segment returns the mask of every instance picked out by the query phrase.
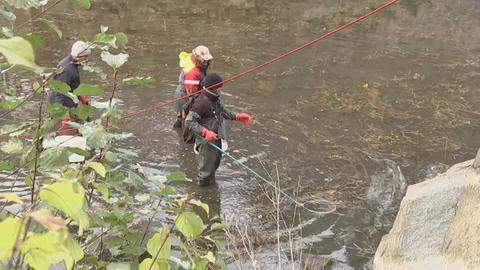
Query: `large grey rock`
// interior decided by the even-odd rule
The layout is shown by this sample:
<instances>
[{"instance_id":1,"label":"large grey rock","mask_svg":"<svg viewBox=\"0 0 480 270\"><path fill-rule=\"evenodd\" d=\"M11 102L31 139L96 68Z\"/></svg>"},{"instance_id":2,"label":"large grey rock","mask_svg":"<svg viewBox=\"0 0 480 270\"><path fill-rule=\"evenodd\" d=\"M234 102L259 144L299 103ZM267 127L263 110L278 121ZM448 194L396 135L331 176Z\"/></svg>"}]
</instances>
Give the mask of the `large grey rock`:
<instances>
[{"instance_id":1,"label":"large grey rock","mask_svg":"<svg viewBox=\"0 0 480 270\"><path fill-rule=\"evenodd\" d=\"M394 224L388 235L384 236L375 254L374 265L374 270L401 270L405 269L412 270L447 270L480 269L480 175L472 166L473 160L452 166L446 173L424 182L408 187L407 193L403 199Z\"/></svg>"}]
</instances>

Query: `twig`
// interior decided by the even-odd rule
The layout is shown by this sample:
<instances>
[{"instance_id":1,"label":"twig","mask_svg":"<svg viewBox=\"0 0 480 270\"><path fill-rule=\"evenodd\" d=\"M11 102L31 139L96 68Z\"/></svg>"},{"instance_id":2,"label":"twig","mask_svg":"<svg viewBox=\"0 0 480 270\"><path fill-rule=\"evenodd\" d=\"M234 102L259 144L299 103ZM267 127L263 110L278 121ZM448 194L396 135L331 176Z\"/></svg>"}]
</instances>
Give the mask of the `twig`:
<instances>
[{"instance_id":1,"label":"twig","mask_svg":"<svg viewBox=\"0 0 480 270\"><path fill-rule=\"evenodd\" d=\"M142 237L141 241L139 245L140 246L142 245L145 238L147 234L151 223L155 215L156 214L161 203L161 200L159 200L159 201L155 210L155 211L149 219L144 233Z\"/></svg>"},{"instance_id":2,"label":"twig","mask_svg":"<svg viewBox=\"0 0 480 270\"><path fill-rule=\"evenodd\" d=\"M112 103L117 86L117 71L118 70L114 69L114 75L113 88L111 96L109 100L109 109L111 109ZM107 116L106 122L105 125L105 129L107 129L108 128L110 116Z\"/></svg>"},{"instance_id":3,"label":"twig","mask_svg":"<svg viewBox=\"0 0 480 270\"><path fill-rule=\"evenodd\" d=\"M41 150L40 139L38 135L38 131L39 131L42 125L43 119L42 112L43 114L43 105L45 98L45 90L43 87L42 91L44 95L40 102L39 109L38 118L38 122L35 139L35 145L34 143L35 148L35 152L34 169L32 184L31 193L31 201L32 205L34 203L35 191L35 185L38 168L38 161L40 150Z\"/></svg>"},{"instance_id":4,"label":"twig","mask_svg":"<svg viewBox=\"0 0 480 270\"><path fill-rule=\"evenodd\" d=\"M276 212L277 232L277 247L278 265L278 269L281 270L281 260L282 262L281 256L280 237L280 193L276 190L275 189L276 200L276 204L273 205L276 207ZM277 177L277 185L279 191L280 189L280 181L278 167L276 163L275 165Z\"/></svg>"}]
</instances>

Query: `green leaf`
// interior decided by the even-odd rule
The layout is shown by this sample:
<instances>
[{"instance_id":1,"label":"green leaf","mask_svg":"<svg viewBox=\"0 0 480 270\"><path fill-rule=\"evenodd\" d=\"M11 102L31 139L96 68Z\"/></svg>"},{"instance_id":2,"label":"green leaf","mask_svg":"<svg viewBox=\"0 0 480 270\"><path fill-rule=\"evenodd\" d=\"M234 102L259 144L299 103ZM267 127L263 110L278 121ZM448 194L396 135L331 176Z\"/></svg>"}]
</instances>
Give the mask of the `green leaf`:
<instances>
[{"instance_id":1,"label":"green leaf","mask_svg":"<svg viewBox=\"0 0 480 270\"><path fill-rule=\"evenodd\" d=\"M13 35L16 36L21 37L28 41L32 46L34 50L38 50L44 48L44 43L42 39L39 35L32 33L28 33L18 32Z\"/></svg>"},{"instance_id":2,"label":"green leaf","mask_svg":"<svg viewBox=\"0 0 480 270\"><path fill-rule=\"evenodd\" d=\"M56 119L63 118L67 116L68 116L69 110L69 108L65 107L62 105L58 103L49 103L47 106L47 112L49 116L54 118Z\"/></svg>"},{"instance_id":3,"label":"green leaf","mask_svg":"<svg viewBox=\"0 0 480 270\"><path fill-rule=\"evenodd\" d=\"M130 55L121 53L116 55L112 55L111 53L107 51L103 51L101 54L101 57L104 62L114 69L117 69L127 62L129 56Z\"/></svg>"},{"instance_id":4,"label":"green leaf","mask_svg":"<svg viewBox=\"0 0 480 270\"><path fill-rule=\"evenodd\" d=\"M33 173L29 173L31 174L27 174L25 177L25 180L24 181L27 186L32 187L33 185Z\"/></svg>"},{"instance_id":5,"label":"green leaf","mask_svg":"<svg viewBox=\"0 0 480 270\"><path fill-rule=\"evenodd\" d=\"M111 34L101 33L99 33L95 35L95 42L100 43L102 43L108 45L109 47L118 48L116 44L116 36Z\"/></svg>"},{"instance_id":6,"label":"green leaf","mask_svg":"<svg viewBox=\"0 0 480 270\"><path fill-rule=\"evenodd\" d=\"M115 37L118 42L124 44L128 43L128 37L125 33L121 32L119 32L115 34Z\"/></svg>"},{"instance_id":7,"label":"green leaf","mask_svg":"<svg viewBox=\"0 0 480 270\"><path fill-rule=\"evenodd\" d=\"M106 170L103 164L98 162L86 162L86 165L94 170L99 175L103 177L105 177L106 173Z\"/></svg>"},{"instance_id":8,"label":"green leaf","mask_svg":"<svg viewBox=\"0 0 480 270\"><path fill-rule=\"evenodd\" d=\"M198 200L192 199L191 200L187 202L190 204L195 205L200 207L205 211L208 216L209 214L209 208L208 204L202 202Z\"/></svg>"},{"instance_id":9,"label":"green leaf","mask_svg":"<svg viewBox=\"0 0 480 270\"><path fill-rule=\"evenodd\" d=\"M149 76L145 77L131 77L123 79L123 81L122 82L127 85L141 85L152 86L154 85L156 81L153 77Z\"/></svg>"},{"instance_id":10,"label":"green leaf","mask_svg":"<svg viewBox=\"0 0 480 270\"><path fill-rule=\"evenodd\" d=\"M2 25L1 30L2 33L5 37L10 38L14 37L14 33L12 29L8 27L3 26Z\"/></svg>"},{"instance_id":11,"label":"green leaf","mask_svg":"<svg viewBox=\"0 0 480 270\"><path fill-rule=\"evenodd\" d=\"M63 229L66 229L66 224L64 220L60 217L58 217L54 216L50 210L42 208L43 209L41 209L30 214L31 219L32 218L40 224L42 225L50 231L55 231Z\"/></svg>"},{"instance_id":12,"label":"green leaf","mask_svg":"<svg viewBox=\"0 0 480 270\"><path fill-rule=\"evenodd\" d=\"M130 270L132 269L131 264L127 263L111 263L107 266L107 270Z\"/></svg>"},{"instance_id":13,"label":"green leaf","mask_svg":"<svg viewBox=\"0 0 480 270\"><path fill-rule=\"evenodd\" d=\"M195 266L194 270L205 270L209 262L209 260L205 258L201 258L195 261Z\"/></svg>"},{"instance_id":14,"label":"green leaf","mask_svg":"<svg viewBox=\"0 0 480 270\"><path fill-rule=\"evenodd\" d=\"M85 9L89 9L91 8L91 4L90 0L72 0L73 3Z\"/></svg>"},{"instance_id":15,"label":"green leaf","mask_svg":"<svg viewBox=\"0 0 480 270\"><path fill-rule=\"evenodd\" d=\"M65 244L65 245L70 254L73 258L76 263L84 258L84 253L78 242L70 235L69 234Z\"/></svg>"},{"instance_id":16,"label":"green leaf","mask_svg":"<svg viewBox=\"0 0 480 270\"><path fill-rule=\"evenodd\" d=\"M0 262L10 258L14 247L18 237L20 233L23 233L22 226L22 220L15 218L7 218L0 223Z\"/></svg>"},{"instance_id":17,"label":"green leaf","mask_svg":"<svg viewBox=\"0 0 480 270\"><path fill-rule=\"evenodd\" d=\"M122 248L121 254L131 255L135 255L133 256L137 257L144 253L145 251L145 249L141 247L135 246L128 246L123 249Z\"/></svg>"},{"instance_id":18,"label":"green leaf","mask_svg":"<svg viewBox=\"0 0 480 270\"><path fill-rule=\"evenodd\" d=\"M99 149L104 148L108 145L109 141L109 137L105 130L103 126L97 123L87 123L83 125L78 127L79 128L79 132L85 137L87 141L87 145L94 149Z\"/></svg>"},{"instance_id":19,"label":"green leaf","mask_svg":"<svg viewBox=\"0 0 480 270\"><path fill-rule=\"evenodd\" d=\"M112 163L117 161L117 155L114 153L110 151L107 151L105 154L105 158L108 162L112 162Z\"/></svg>"},{"instance_id":20,"label":"green leaf","mask_svg":"<svg viewBox=\"0 0 480 270\"><path fill-rule=\"evenodd\" d=\"M219 260L221 261L217 261L217 266L219 266L221 270L228 270L228 268L226 264L223 260Z\"/></svg>"},{"instance_id":21,"label":"green leaf","mask_svg":"<svg viewBox=\"0 0 480 270\"><path fill-rule=\"evenodd\" d=\"M102 114L101 118L103 119L110 118L111 121L112 119L114 124L118 122L117 120L121 119L122 117L121 111L117 105L113 105L109 107L108 107L106 111Z\"/></svg>"},{"instance_id":22,"label":"green leaf","mask_svg":"<svg viewBox=\"0 0 480 270\"><path fill-rule=\"evenodd\" d=\"M18 65L24 66L37 69L39 67L35 63L35 58L34 51L32 45L28 41L21 37L14 37L7 39L0 39L0 51L7 59L8 63Z\"/></svg>"},{"instance_id":23,"label":"green leaf","mask_svg":"<svg viewBox=\"0 0 480 270\"><path fill-rule=\"evenodd\" d=\"M107 77L107 75L100 67L91 65L92 64L83 64L82 67L83 70L87 72L98 74L102 80L105 80Z\"/></svg>"},{"instance_id":24,"label":"green leaf","mask_svg":"<svg viewBox=\"0 0 480 270\"><path fill-rule=\"evenodd\" d=\"M207 255L201 257L207 259L209 262L214 263L216 262L216 258L215 257L211 251L208 251Z\"/></svg>"},{"instance_id":25,"label":"green leaf","mask_svg":"<svg viewBox=\"0 0 480 270\"><path fill-rule=\"evenodd\" d=\"M202 233L204 229L204 225L202 220L199 216L192 212L185 212L180 214L176 220L175 224L178 230L188 239L195 239Z\"/></svg>"},{"instance_id":26,"label":"green leaf","mask_svg":"<svg viewBox=\"0 0 480 270\"><path fill-rule=\"evenodd\" d=\"M51 90L65 95L68 95L68 93L71 89L69 85L61 81L55 80L49 80L48 85L50 86Z\"/></svg>"},{"instance_id":27,"label":"green leaf","mask_svg":"<svg viewBox=\"0 0 480 270\"><path fill-rule=\"evenodd\" d=\"M23 202L21 198L18 194L14 193L0 193L0 198L4 198L8 201L13 202L20 204L23 204Z\"/></svg>"},{"instance_id":28,"label":"green leaf","mask_svg":"<svg viewBox=\"0 0 480 270\"><path fill-rule=\"evenodd\" d=\"M131 171L128 171L128 179L130 183L137 187L138 187L142 186L143 182L144 182L142 178L137 174Z\"/></svg>"},{"instance_id":29,"label":"green leaf","mask_svg":"<svg viewBox=\"0 0 480 270\"><path fill-rule=\"evenodd\" d=\"M101 183L95 183L94 185L96 189L100 192L105 200L108 200L109 196L109 192L108 188L105 184Z\"/></svg>"},{"instance_id":30,"label":"green leaf","mask_svg":"<svg viewBox=\"0 0 480 270\"><path fill-rule=\"evenodd\" d=\"M16 15L9 10L4 6L0 6L0 13L6 20L10 22L14 22L16 19Z\"/></svg>"},{"instance_id":31,"label":"green leaf","mask_svg":"<svg viewBox=\"0 0 480 270\"><path fill-rule=\"evenodd\" d=\"M53 127L54 126L53 119L49 118L46 118L43 123L39 130L36 133L35 131L35 136L37 137L41 137L50 131Z\"/></svg>"},{"instance_id":32,"label":"green leaf","mask_svg":"<svg viewBox=\"0 0 480 270\"><path fill-rule=\"evenodd\" d=\"M40 199L63 212L72 219L76 220L79 225L79 233L82 234L83 230L89 227L89 220L88 216L83 209L85 200L84 196L85 192L82 186L78 183L72 183L68 181L62 181L47 186L41 189L39 195Z\"/></svg>"},{"instance_id":33,"label":"green leaf","mask_svg":"<svg viewBox=\"0 0 480 270\"><path fill-rule=\"evenodd\" d=\"M39 163L42 169L47 170L51 170L55 168L60 168L68 165L69 163L69 155L67 149L63 147L57 147L59 146L56 147L48 148L41 153Z\"/></svg>"},{"instance_id":34,"label":"green leaf","mask_svg":"<svg viewBox=\"0 0 480 270\"><path fill-rule=\"evenodd\" d=\"M25 99L17 97L11 96L4 96L4 98L1 102L0 100L0 107L5 110L9 110L14 109L21 104L24 100Z\"/></svg>"},{"instance_id":35,"label":"green leaf","mask_svg":"<svg viewBox=\"0 0 480 270\"><path fill-rule=\"evenodd\" d=\"M23 143L20 139L16 138L12 138L7 142L2 142L0 146L0 150L8 154L20 154L24 152L24 147Z\"/></svg>"},{"instance_id":36,"label":"green leaf","mask_svg":"<svg viewBox=\"0 0 480 270\"><path fill-rule=\"evenodd\" d=\"M226 226L222 223L215 223L211 225L210 228L211 231L220 230L224 229L225 227Z\"/></svg>"},{"instance_id":37,"label":"green leaf","mask_svg":"<svg viewBox=\"0 0 480 270\"><path fill-rule=\"evenodd\" d=\"M103 95L105 91L101 88L93 85L84 84L82 84L76 89L75 89L73 93L78 96L94 96Z\"/></svg>"},{"instance_id":38,"label":"green leaf","mask_svg":"<svg viewBox=\"0 0 480 270\"><path fill-rule=\"evenodd\" d=\"M66 150L74 154L76 154L82 156L86 158L90 158L91 156L91 152L88 152L90 151L75 147L65 147Z\"/></svg>"},{"instance_id":39,"label":"green leaf","mask_svg":"<svg viewBox=\"0 0 480 270\"><path fill-rule=\"evenodd\" d=\"M169 270L170 268L168 261L162 260L158 260L154 262L153 259L149 258L145 258L139 266L138 270Z\"/></svg>"},{"instance_id":40,"label":"green leaf","mask_svg":"<svg viewBox=\"0 0 480 270\"><path fill-rule=\"evenodd\" d=\"M85 121L86 120L90 117L92 113L96 111L96 108L92 106L88 105L80 104L74 109L73 113L80 118L80 119Z\"/></svg>"},{"instance_id":41,"label":"green leaf","mask_svg":"<svg viewBox=\"0 0 480 270\"><path fill-rule=\"evenodd\" d=\"M227 241L224 236L218 235L217 236L213 236L213 239L212 239L218 250L225 250L227 246Z\"/></svg>"},{"instance_id":42,"label":"green leaf","mask_svg":"<svg viewBox=\"0 0 480 270\"><path fill-rule=\"evenodd\" d=\"M43 18L38 18L40 19L35 20L41 22L45 24L56 33L59 39L62 39L62 35L63 37L62 31L53 23L54 22Z\"/></svg>"},{"instance_id":43,"label":"green leaf","mask_svg":"<svg viewBox=\"0 0 480 270\"><path fill-rule=\"evenodd\" d=\"M8 171L12 169L14 165L9 161L0 161L0 171Z\"/></svg>"},{"instance_id":44,"label":"green leaf","mask_svg":"<svg viewBox=\"0 0 480 270\"><path fill-rule=\"evenodd\" d=\"M158 259L162 259L166 260L170 257L171 251L171 242L169 238L169 230L165 228L162 228L158 233L154 234L154 236L148 241L147 246L147 250L152 257L157 257Z\"/></svg>"},{"instance_id":45,"label":"green leaf","mask_svg":"<svg viewBox=\"0 0 480 270\"><path fill-rule=\"evenodd\" d=\"M155 193L156 195L161 196L166 196L177 195L178 193L173 187L167 186L162 190L160 191Z\"/></svg>"},{"instance_id":46,"label":"green leaf","mask_svg":"<svg viewBox=\"0 0 480 270\"><path fill-rule=\"evenodd\" d=\"M20 250L29 266L35 269L43 269L47 270L51 265L59 263L63 261L65 262L66 269L72 269L75 262L83 258L83 254L78 245L69 235L65 235L64 231L54 231L42 234L33 233L22 245Z\"/></svg>"},{"instance_id":47,"label":"green leaf","mask_svg":"<svg viewBox=\"0 0 480 270\"><path fill-rule=\"evenodd\" d=\"M166 177L168 181L172 182L176 182L187 181L187 177L185 173L181 171L176 171L169 173Z\"/></svg>"}]
</instances>

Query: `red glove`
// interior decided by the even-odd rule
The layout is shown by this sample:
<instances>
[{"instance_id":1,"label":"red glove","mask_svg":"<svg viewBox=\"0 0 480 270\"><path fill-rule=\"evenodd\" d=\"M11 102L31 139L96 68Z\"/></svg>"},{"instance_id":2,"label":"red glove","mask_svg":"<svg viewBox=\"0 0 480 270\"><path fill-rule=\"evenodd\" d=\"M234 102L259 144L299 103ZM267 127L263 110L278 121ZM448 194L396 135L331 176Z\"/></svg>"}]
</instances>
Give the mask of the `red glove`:
<instances>
[{"instance_id":1,"label":"red glove","mask_svg":"<svg viewBox=\"0 0 480 270\"><path fill-rule=\"evenodd\" d=\"M208 128L204 128L201 133L203 137L205 137L206 140L210 142L213 141L218 140L218 137L216 133L212 131L207 129Z\"/></svg>"},{"instance_id":2,"label":"red glove","mask_svg":"<svg viewBox=\"0 0 480 270\"><path fill-rule=\"evenodd\" d=\"M86 105L90 104L89 103L89 101L88 96L78 96L79 101L83 104Z\"/></svg>"},{"instance_id":3,"label":"red glove","mask_svg":"<svg viewBox=\"0 0 480 270\"><path fill-rule=\"evenodd\" d=\"M78 132L78 130L68 125L68 123L73 121L73 120L70 116L66 116L68 117L63 118L61 122L61 127L56 131L56 135L58 136L63 135L76 135Z\"/></svg>"},{"instance_id":4,"label":"red glove","mask_svg":"<svg viewBox=\"0 0 480 270\"><path fill-rule=\"evenodd\" d=\"M253 124L253 119L249 114L245 113L237 113L236 116L236 120L238 121L242 121L245 125L249 126Z\"/></svg>"},{"instance_id":5,"label":"red glove","mask_svg":"<svg viewBox=\"0 0 480 270\"><path fill-rule=\"evenodd\" d=\"M69 116L68 116L64 118L63 118L61 122L61 129L68 129L72 128L68 125L68 122L72 122L73 119Z\"/></svg>"}]
</instances>

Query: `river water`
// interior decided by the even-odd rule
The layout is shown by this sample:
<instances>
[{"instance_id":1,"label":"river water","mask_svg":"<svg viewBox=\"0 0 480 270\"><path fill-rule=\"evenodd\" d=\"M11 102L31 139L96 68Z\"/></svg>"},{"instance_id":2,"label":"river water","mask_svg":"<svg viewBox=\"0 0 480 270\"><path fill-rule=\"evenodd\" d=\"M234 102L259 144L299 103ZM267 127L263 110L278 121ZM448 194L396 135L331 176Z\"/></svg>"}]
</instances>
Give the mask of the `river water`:
<instances>
[{"instance_id":1,"label":"river water","mask_svg":"<svg viewBox=\"0 0 480 270\"><path fill-rule=\"evenodd\" d=\"M404 0L392 8L290 57L252 74L225 85L222 101L231 110L249 112L257 123L250 129L236 123L229 152L263 175L278 173L282 188L310 207L321 211L325 206L317 203L320 198L336 202L337 211L324 217L294 207L285 202L281 207L287 226L302 228L303 253L331 256L338 260L332 269L358 269L367 268L380 239L390 228L406 185L415 183L444 170L454 163L472 158L479 146L480 122L480 2L476 0L442 0L432 1ZM127 50L131 57L121 75L152 75L158 80L154 88L122 86L117 96L124 111L132 111L171 99L178 75L178 53L201 44L208 46L215 59L211 71L221 74L225 78L270 59L320 35L382 3L377 0L295 0L230 0L216 1L119 0L115 1L97 0L90 12L75 8L68 2L59 4L50 15L64 32L64 38L60 41L48 29L40 28L49 45L37 54L39 65L51 66L64 56L75 39L92 39L102 24L110 26L112 32L124 32L130 37ZM206 201L231 223L248 224L261 236L275 229L271 218L274 210L255 178L228 158L224 158L218 173L218 186L204 189L189 184L185 189ZM161 174L175 170L185 171L194 180L196 164L191 146L182 144L172 126L174 118L171 108L154 111L130 120L121 128L137 136L121 147L136 150L139 154L138 164L150 172ZM269 239L261 239L263 245L258 251L258 269L274 269L276 254L268 249ZM92 76L83 73L82 82L103 84ZM91 61L102 65L97 54ZM18 119L25 115L14 114Z\"/></svg>"}]
</instances>

